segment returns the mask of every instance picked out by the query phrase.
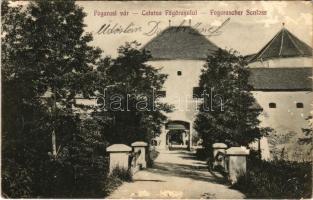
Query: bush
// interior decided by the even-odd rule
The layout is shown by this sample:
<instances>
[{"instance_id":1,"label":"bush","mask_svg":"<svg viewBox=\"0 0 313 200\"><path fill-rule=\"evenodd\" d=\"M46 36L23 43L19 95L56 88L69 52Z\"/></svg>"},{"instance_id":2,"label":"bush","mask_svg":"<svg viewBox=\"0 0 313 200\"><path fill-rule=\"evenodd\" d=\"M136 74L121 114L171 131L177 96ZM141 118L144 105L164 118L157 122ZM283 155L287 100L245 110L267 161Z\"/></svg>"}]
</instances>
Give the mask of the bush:
<instances>
[{"instance_id":1,"label":"bush","mask_svg":"<svg viewBox=\"0 0 313 200\"><path fill-rule=\"evenodd\" d=\"M212 160L213 158L213 153L212 148L200 148L196 149L196 157L201 160Z\"/></svg>"},{"instance_id":2,"label":"bush","mask_svg":"<svg viewBox=\"0 0 313 200\"><path fill-rule=\"evenodd\" d=\"M132 181L132 172L131 174L130 170L127 170L123 168L115 167L117 168L114 168L110 176L118 178L123 181L129 182Z\"/></svg>"},{"instance_id":3,"label":"bush","mask_svg":"<svg viewBox=\"0 0 313 200\"><path fill-rule=\"evenodd\" d=\"M150 149L152 150L149 150L147 158L147 165L148 167L152 167L154 163L154 160L158 157L159 153L159 152L154 149Z\"/></svg>"},{"instance_id":4,"label":"bush","mask_svg":"<svg viewBox=\"0 0 313 200\"><path fill-rule=\"evenodd\" d=\"M103 183L103 187L104 197L106 197L110 194L119 186L125 181L128 182L132 181L132 175L130 171L122 168L116 167L118 168L113 169L112 173L107 177Z\"/></svg>"},{"instance_id":5,"label":"bush","mask_svg":"<svg viewBox=\"0 0 313 200\"><path fill-rule=\"evenodd\" d=\"M9 167L3 168L2 173L2 197L7 198L26 198L32 195L31 184L32 182L30 172L25 168L16 164L15 162L6 162L4 163L9 164Z\"/></svg>"},{"instance_id":6,"label":"bush","mask_svg":"<svg viewBox=\"0 0 313 200\"><path fill-rule=\"evenodd\" d=\"M217 166L216 166L212 169L215 171L220 173L224 178L225 179L229 178L228 177L228 174L225 170L225 168L219 165Z\"/></svg>"},{"instance_id":7,"label":"bush","mask_svg":"<svg viewBox=\"0 0 313 200\"><path fill-rule=\"evenodd\" d=\"M107 176L107 180L106 178L104 182L103 180L103 189L104 197L106 197L110 195L115 189L123 183L123 181L117 177L115 176L109 176L108 178Z\"/></svg>"},{"instance_id":8,"label":"bush","mask_svg":"<svg viewBox=\"0 0 313 200\"><path fill-rule=\"evenodd\" d=\"M237 183L233 185L233 189L238 189L246 194L247 198L310 198L312 195L312 168L311 163L307 162L305 163L301 163L286 161L273 161L269 162L258 159L255 157L249 157L247 164L247 172L245 176L239 177Z\"/></svg>"}]
</instances>

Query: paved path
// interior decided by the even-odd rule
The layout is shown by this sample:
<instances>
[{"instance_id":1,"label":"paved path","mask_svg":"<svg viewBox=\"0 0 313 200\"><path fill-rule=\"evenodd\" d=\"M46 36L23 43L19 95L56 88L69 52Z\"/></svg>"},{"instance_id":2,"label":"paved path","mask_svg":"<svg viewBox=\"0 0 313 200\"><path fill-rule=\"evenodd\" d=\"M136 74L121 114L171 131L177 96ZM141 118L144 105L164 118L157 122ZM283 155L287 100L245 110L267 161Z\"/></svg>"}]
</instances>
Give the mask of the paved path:
<instances>
[{"instance_id":1,"label":"paved path","mask_svg":"<svg viewBox=\"0 0 313 200\"><path fill-rule=\"evenodd\" d=\"M108 197L112 199L123 198L147 198L151 199L170 198L183 198L194 199L205 198L203 199L214 198L224 199L228 198L239 199L245 198L243 194L236 190L229 189L222 177L211 174L208 170L205 162L194 159L193 154L187 151L165 151L160 153L155 162L154 167L136 173L133 178L133 182L128 183L124 183Z\"/></svg>"}]
</instances>

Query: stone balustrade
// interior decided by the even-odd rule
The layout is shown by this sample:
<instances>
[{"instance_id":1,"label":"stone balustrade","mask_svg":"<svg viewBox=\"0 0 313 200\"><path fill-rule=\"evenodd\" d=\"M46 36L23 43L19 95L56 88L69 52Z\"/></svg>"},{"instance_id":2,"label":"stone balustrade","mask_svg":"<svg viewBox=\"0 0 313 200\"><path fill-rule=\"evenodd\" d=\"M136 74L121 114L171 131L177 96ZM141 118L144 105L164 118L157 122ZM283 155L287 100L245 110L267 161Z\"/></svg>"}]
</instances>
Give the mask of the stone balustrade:
<instances>
[{"instance_id":1,"label":"stone balustrade","mask_svg":"<svg viewBox=\"0 0 313 200\"><path fill-rule=\"evenodd\" d=\"M246 174L246 157L249 155L250 151L250 150L245 147L241 146L243 147L232 147L226 150L226 155L227 161L226 159L227 165L227 169L229 176L229 180L233 183L237 182L238 177L239 177Z\"/></svg>"},{"instance_id":2,"label":"stone balustrade","mask_svg":"<svg viewBox=\"0 0 313 200\"><path fill-rule=\"evenodd\" d=\"M141 169L146 168L147 164L146 154L148 144L144 142L140 141L138 141L131 144L132 148L124 144L114 144L108 147L107 148L106 150L109 154L109 170L110 174L115 168L118 168L126 170L131 170L132 173L136 173L137 171Z\"/></svg>"},{"instance_id":3,"label":"stone balustrade","mask_svg":"<svg viewBox=\"0 0 313 200\"><path fill-rule=\"evenodd\" d=\"M228 173L228 178L233 185L236 181L237 183L238 177L239 177L245 174L246 174L247 166L246 168L247 163L246 159L250 152L250 150L245 147L241 146L242 147L231 147L227 149L227 145L222 143L217 143L213 144L213 154L214 158L213 167L219 166L223 167L224 171Z\"/></svg>"},{"instance_id":4,"label":"stone balustrade","mask_svg":"<svg viewBox=\"0 0 313 200\"><path fill-rule=\"evenodd\" d=\"M128 170L129 168L129 159L130 153L132 150L132 148L124 144L115 144L108 147L107 147L106 151L110 154L109 157L109 170L110 174L115 168L118 168Z\"/></svg>"},{"instance_id":5,"label":"stone balustrade","mask_svg":"<svg viewBox=\"0 0 313 200\"><path fill-rule=\"evenodd\" d=\"M137 164L142 168L146 168L147 166L146 157L146 153L148 144L147 143L142 141L137 141L139 142L135 142L130 145L133 147L133 152L140 152L140 154L138 158L137 159Z\"/></svg>"}]
</instances>

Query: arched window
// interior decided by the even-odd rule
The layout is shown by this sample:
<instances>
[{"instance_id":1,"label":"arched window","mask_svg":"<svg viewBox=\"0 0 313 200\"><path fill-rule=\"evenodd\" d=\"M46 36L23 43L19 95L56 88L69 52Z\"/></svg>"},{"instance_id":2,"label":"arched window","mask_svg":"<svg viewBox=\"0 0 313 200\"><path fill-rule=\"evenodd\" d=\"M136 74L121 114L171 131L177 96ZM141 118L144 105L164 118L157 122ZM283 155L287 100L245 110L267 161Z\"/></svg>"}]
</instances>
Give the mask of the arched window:
<instances>
[{"instance_id":1,"label":"arched window","mask_svg":"<svg viewBox=\"0 0 313 200\"><path fill-rule=\"evenodd\" d=\"M269 103L269 108L276 108L276 103Z\"/></svg>"},{"instance_id":2,"label":"arched window","mask_svg":"<svg viewBox=\"0 0 313 200\"><path fill-rule=\"evenodd\" d=\"M303 103L299 102L297 104L296 102L296 107L299 108L303 108L304 107Z\"/></svg>"},{"instance_id":3,"label":"arched window","mask_svg":"<svg viewBox=\"0 0 313 200\"><path fill-rule=\"evenodd\" d=\"M180 76L182 75L182 71L177 71L177 75Z\"/></svg>"}]
</instances>

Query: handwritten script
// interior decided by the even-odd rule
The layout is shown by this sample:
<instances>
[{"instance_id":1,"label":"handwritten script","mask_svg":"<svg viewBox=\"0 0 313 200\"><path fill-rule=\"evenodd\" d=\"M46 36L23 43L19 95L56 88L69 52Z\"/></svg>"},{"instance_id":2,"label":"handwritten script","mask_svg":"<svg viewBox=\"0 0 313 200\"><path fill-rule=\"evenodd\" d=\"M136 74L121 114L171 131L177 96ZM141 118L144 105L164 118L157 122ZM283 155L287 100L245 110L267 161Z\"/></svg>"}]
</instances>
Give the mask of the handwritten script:
<instances>
[{"instance_id":1,"label":"handwritten script","mask_svg":"<svg viewBox=\"0 0 313 200\"><path fill-rule=\"evenodd\" d=\"M97 34L102 35L116 35L127 34L140 33L147 36L153 36L158 34L164 30L161 28L162 22L163 21L148 21L146 25L147 26L141 26L137 25L133 22L128 23L130 24L124 25L120 24L116 22L117 23L106 23L101 26L96 32ZM191 34L195 34L194 30L195 30L203 35L207 37L220 35L222 32L223 27L224 27L230 22L231 18L227 18L227 19L221 22L220 25L216 26L217 25L213 26L212 25L206 26L201 22L197 22L193 25L189 25L192 29L186 28L188 27L186 24L186 20L184 20L177 26L172 26L175 27L171 30L176 30L189 32Z\"/></svg>"}]
</instances>

